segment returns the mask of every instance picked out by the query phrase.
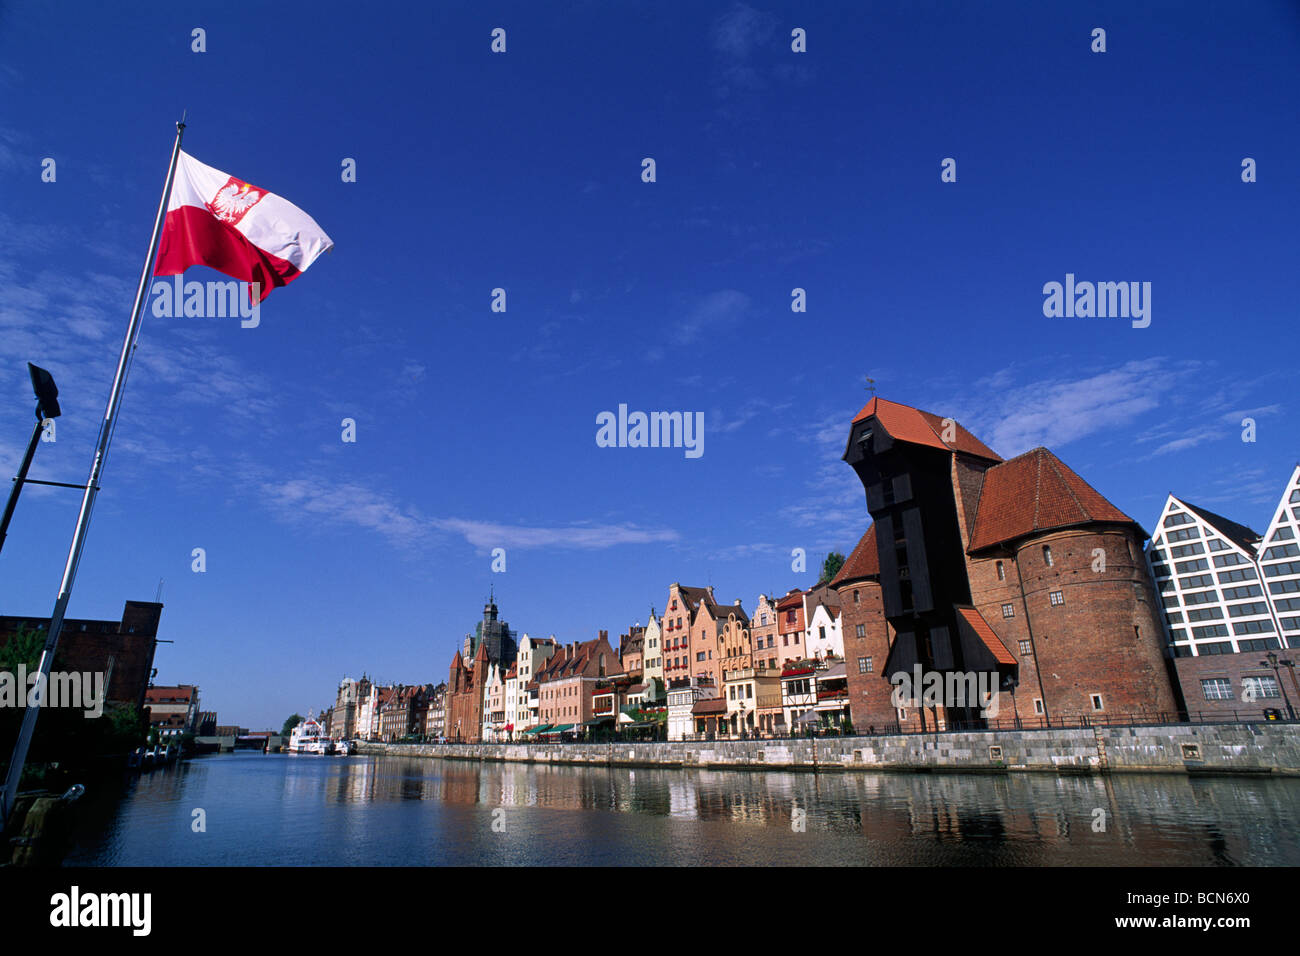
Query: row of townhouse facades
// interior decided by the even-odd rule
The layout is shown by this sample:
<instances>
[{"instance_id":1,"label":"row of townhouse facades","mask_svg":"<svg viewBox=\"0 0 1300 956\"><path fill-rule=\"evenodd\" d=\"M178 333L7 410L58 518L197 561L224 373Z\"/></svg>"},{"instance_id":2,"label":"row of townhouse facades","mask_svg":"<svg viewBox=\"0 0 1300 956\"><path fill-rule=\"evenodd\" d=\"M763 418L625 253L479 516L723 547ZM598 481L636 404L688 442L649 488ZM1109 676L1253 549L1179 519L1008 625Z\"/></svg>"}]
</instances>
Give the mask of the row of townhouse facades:
<instances>
[{"instance_id":1,"label":"row of townhouse facades","mask_svg":"<svg viewBox=\"0 0 1300 956\"><path fill-rule=\"evenodd\" d=\"M1170 495L1152 536L1044 447L1005 460L954 420L876 397L852 419L843 459L857 473L865 493L864 532L833 578L806 589L760 593L752 606L717 599L712 588L671 583L663 605L611 643L606 631L587 641L516 638L489 597L481 620L454 655L437 699L438 719L425 719L425 735L466 742L564 738L604 729L665 733L669 737L800 734L827 728L865 732L937 730L998 725L1292 717L1300 692L1289 650L1300 647L1300 466L1294 470L1265 534ZM349 703L358 731L380 734L386 689L356 687Z\"/></svg>"},{"instance_id":2,"label":"row of townhouse facades","mask_svg":"<svg viewBox=\"0 0 1300 956\"><path fill-rule=\"evenodd\" d=\"M446 685L384 685L373 682L364 674L360 679L345 678L340 683L334 703L322 713L322 721L327 735L335 738L383 741L392 741L414 737L441 737L445 705Z\"/></svg>"}]
</instances>

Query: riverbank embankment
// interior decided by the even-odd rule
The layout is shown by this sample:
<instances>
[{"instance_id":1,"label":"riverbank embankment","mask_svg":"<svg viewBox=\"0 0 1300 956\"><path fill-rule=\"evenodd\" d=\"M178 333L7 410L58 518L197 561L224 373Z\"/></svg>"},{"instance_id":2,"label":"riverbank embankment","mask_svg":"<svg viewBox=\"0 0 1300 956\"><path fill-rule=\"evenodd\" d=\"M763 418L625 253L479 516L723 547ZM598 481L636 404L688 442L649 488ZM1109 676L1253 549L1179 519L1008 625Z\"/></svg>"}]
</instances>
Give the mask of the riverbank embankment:
<instances>
[{"instance_id":1,"label":"riverbank embankment","mask_svg":"<svg viewBox=\"0 0 1300 956\"><path fill-rule=\"evenodd\" d=\"M809 739L732 740L632 743L391 744L359 742L358 752L446 759L601 766L803 771L995 772L1102 773L1270 774L1300 777L1300 724L1271 722L1254 724L1186 724L838 737Z\"/></svg>"}]
</instances>

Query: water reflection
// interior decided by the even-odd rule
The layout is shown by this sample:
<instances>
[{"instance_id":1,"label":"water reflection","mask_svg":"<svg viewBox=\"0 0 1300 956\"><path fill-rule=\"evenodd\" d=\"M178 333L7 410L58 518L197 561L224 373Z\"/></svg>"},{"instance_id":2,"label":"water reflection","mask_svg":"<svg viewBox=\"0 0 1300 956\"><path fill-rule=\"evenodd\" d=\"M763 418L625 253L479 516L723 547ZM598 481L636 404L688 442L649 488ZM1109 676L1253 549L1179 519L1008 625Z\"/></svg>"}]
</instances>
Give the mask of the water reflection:
<instances>
[{"instance_id":1,"label":"water reflection","mask_svg":"<svg viewBox=\"0 0 1300 956\"><path fill-rule=\"evenodd\" d=\"M692 864L1167 865L1300 864L1300 780L1159 775L1092 776L806 773L590 768L364 756L337 759L282 755L239 754L208 757L123 781L119 791L98 787L83 803L70 864L522 864L569 863ZM207 813L207 833L192 832L192 811L201 806Z\"/></svg>"}]
</instances>

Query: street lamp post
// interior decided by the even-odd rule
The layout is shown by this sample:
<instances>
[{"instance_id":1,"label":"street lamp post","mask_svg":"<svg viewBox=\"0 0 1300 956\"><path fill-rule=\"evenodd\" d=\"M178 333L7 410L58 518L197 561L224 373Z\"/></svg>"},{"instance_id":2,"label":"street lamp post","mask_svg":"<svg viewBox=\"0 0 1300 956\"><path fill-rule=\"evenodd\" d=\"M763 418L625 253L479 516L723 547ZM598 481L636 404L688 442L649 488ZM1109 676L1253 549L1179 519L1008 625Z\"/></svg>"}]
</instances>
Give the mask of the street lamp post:
<instances>
[{"instance_id":1,"label":"street lamp post","mask_svg":"<svg viewBox=\"0 0 1300 956\"><path fill-rule=\"evenodd\" d=\"M57 400L58 390L49 372L28 362L28 367L37 403L35 411L36 423L18 472L13 481L13 485L0 521L0 550L2 550L7 533L23 484L27 482L27 474L46 422L60 416L61 410Z\"/></svg>"}]
</instances>

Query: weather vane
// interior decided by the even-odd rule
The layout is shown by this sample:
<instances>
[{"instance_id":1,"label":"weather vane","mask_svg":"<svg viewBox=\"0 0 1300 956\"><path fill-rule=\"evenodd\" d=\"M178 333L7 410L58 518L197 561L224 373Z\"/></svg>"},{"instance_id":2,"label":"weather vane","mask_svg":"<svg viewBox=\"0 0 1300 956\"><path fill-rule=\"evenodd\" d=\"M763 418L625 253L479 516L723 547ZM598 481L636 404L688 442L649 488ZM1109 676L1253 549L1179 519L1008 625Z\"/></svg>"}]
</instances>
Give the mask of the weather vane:
<instances>
[{"instance_id":1,"label":"weather vane","mask_svg":"<svg viewBox=\"0 0 1300 956\"><path fill-rule=\"evenodd\" d=\"M864 389L870 393L874 398L876 392L875 380L869 377L865 377L865 381L867 384Z\"/></svg>"}]
</instances>

